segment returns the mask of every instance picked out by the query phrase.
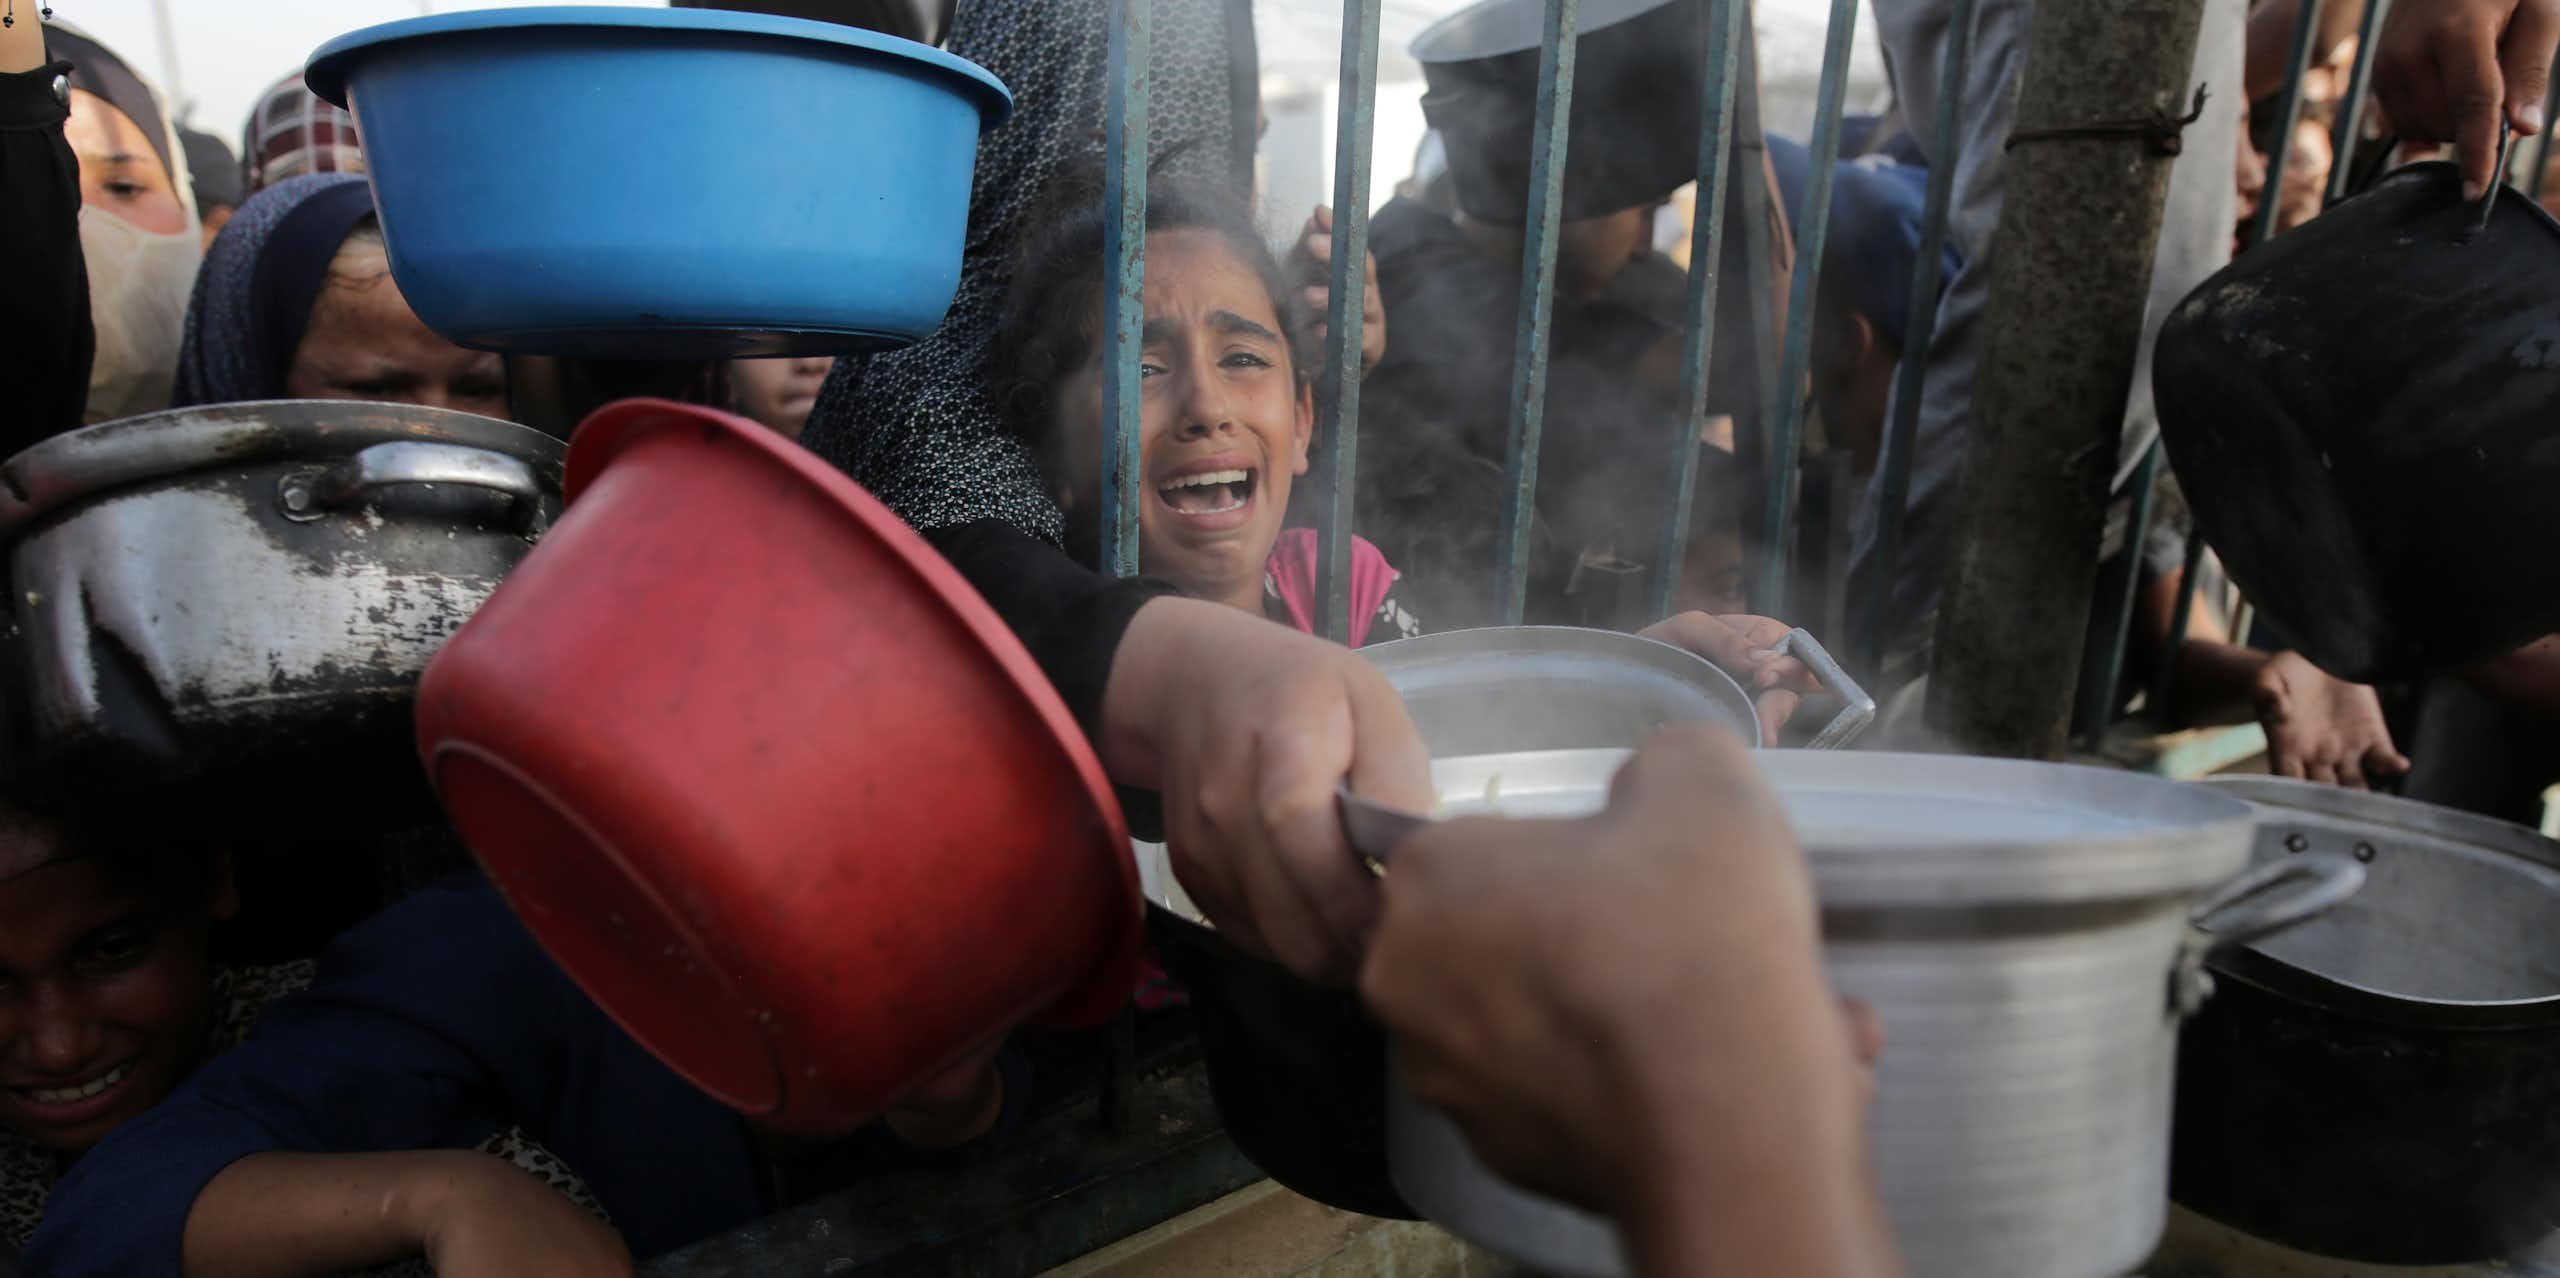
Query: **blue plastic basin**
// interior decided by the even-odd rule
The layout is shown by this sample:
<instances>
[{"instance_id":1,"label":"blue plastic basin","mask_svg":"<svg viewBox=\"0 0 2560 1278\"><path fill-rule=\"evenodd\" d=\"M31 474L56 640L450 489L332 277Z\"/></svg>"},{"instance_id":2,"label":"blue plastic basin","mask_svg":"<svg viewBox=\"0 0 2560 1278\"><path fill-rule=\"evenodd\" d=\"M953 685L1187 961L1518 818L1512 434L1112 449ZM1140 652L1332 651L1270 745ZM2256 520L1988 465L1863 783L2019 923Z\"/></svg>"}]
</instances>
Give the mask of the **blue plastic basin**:
<instances>
[{"instance_id":1,"label":"blue plastic basin","mask_svg":"<svg viewBox=\"0 0 2560 1278\"><path fill-rule=\"evenodd\" d=\"M722 11L563 7L456 13L374 26L332 40L313 54L305 75L314 92L353 111L360 128L394 279L425 324L464 346L534 354L683 358L874 351L915 342L940 323L958 283L978 137L1009 114L1011 96L990 72L927 46L836 24Z\"/></svg>"}]
</instances>

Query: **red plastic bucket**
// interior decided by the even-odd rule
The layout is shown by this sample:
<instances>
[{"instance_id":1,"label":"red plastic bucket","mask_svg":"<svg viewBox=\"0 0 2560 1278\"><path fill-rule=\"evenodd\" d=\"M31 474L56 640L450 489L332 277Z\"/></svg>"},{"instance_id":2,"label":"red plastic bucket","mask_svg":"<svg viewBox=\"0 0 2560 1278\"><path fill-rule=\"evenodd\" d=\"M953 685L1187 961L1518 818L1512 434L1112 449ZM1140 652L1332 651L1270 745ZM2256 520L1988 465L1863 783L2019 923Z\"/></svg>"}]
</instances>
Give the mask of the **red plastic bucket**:
<instances>
[{"instance_id":1,"label":"red plastic bucket","mask_svg":"<svg viewBox=\"0 0 2560 1278\"><path fill-rule=\"evenodd\" d=\"M845 1131L1019 1020L1085 1024L1109 1017L1131 990L1143 908L1123 820L1100 766L1063 704L993 611L911 530L849 479L763 427L701 407L637 399L604 407L578 429L567 454L567 512L426 669L415 704L421 754L455 825L533 934L574 980L643 1045L706 1092L750 1115L796 1130Z\"/></svg>"}]
</instances>

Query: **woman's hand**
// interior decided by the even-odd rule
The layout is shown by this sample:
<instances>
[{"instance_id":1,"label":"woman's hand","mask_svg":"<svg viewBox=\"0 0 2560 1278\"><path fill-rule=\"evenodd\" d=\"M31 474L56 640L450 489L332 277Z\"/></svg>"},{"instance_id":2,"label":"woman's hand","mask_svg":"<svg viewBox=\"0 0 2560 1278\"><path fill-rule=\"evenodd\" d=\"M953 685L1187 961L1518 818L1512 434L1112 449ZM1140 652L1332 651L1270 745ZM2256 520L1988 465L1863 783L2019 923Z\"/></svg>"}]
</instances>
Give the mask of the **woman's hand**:
<instances>
[{"instance_id":1,"label":"woman's hand","mask_svg":"<svg viewBox=\"0 0 2560 1278\"><path fill-rule=\"evenodd\" d=\"M1004 1098L1003 1080L995 1060L1003 1042L1000 1037L994 1044L970 1053L961 1063L931 1079L887 1110L882 1121L904 1142L919 1149L943 1149L963 1144L992 1130L1002 1114Z\"/></svg>"},{"instance_id":2,"label":"woman's hand","mask_svg":"<svg viewBox=\"0 0 2560 1278\"><path fill-rule=\"evenodd\" d=\"M2456 142L2467 197L2476 198L2495 178L2500 116L2521 134L2538 134L2544 126L2544 98L2556 46L2560 46L2560 0L2396 0L2385 15L2375 51L2372 86L2395 131L2407 142Z\"/></svg>"},{"instance_id":3,"label":"woman's hand","mask_svg":"<svg viewBox=\"0 0 2560 1278\"><path fill-rule=\"evenodd\" d=\"M624 1278L633 1270L622 1236L544 1182L504 1161L477 1151L443 1149L347 1154L255 1153L229 1164L199 1191L184 1221L181 1268L191 1278L268 1278L367 1269L424 1254L438 1274L504 1278Z\"/></svg>"},{"instance_id":4,"label":"woman's hand","mask_svg":"<svg viewBox=\"0 0 2560 1278\"><path fill-rule=\"evenodd\" d=\"M1490 1166L1521 1182L1617 1214L1646 1273L1887 1273L1891 1254L1865 1173L1860 1054L1873 1051L1876 1026L1859 1008L1844 1016L1822 973L1814 891L1787 821L1737 739L1693 723L1662 730L1620 770L1604 813L1576 821L1465 818L1407 838L1384 877L1385 912L1360 977L1364 999L1398 1038L1405 1080L1416 1099L1452 1115Z\"/></svg>"},{"instance_id":5,"label":"woman's hand","mask_svg":"<svg viewBox=\"0 0 2560 1278\"><path fill-rule=\"evenodd\" d=\"M1312 979L1347 982L1376 915L1376 884L1341 831L1334 788L1346 775L1358 793L1420 811L1434 806L1427 753L1407 712L1381 673L1346 649L1205 600L1164 598L1140 608L1115 654L1104 701L1101 749L1108 772L1123 784L1154 788L1162 797L1169 855L1182 885L1222 933Z\"/></svg>"},{"instance_id":6,"label":"woman's hand","mask_svg":"<svg viewBox=\"0 0 2560 1278\"><path fill-rule=\"evenodd\" d=\"M1717 664L1753 694L1759 715L1762 745L1775 746L1778 732L1795 711L1803 694L1821 690L1818 682L1806 664L1780 650L1792 628L1780 620L1752 615L1715 616L1698 611L1675 615L1640 631L1640 635L1687 649Z\"/></svg>"},{"instance_id":7,"label":"woman's hand","mask_svg":"<svg viewBox=\"0 0 2560 1278\"><path fill-rule=\"evenodd\" d=\"M633 1273L632 1257L619 1233L536 1177L494 1157L476 1152L447 1151L438 1155L415 1194L422 1251L439 1275L468 1275L479 1278L620 1278Z\"/></svg>"},{"instance_id":8,"label":"woman's hand","mask_svg":"<svg viewBox=\"0 0 2560 1278\"><path fill-rule=\"evenodd\" d=\"M2254 682L2253 697L2259 719L2266 732L2271 770L2283 776L2358 789L2368 789L2367 774L2388 777L2405 774L2413 764L2394 747L2375 689L2332 677L2294 651L2278 653L2261 668Z\"/></svg>"},{"instance_id":9,"label":"woman's hand","mask_svg":"<svg viewBox=\"0 0 2560 1278\"><path fill-rule=\"evenodd\" d=\"M1330 266L1332 254L1333 216L1331 208L1317 206L1289 256L1290 267L1303 286L1302 295L1315 321L1319 343L1325 341L1330 293ZM1365 258L1362 341L1362 373L1374 368L1382 358L1388 337L1374 254Z\"/></svg>"}]
</instances>

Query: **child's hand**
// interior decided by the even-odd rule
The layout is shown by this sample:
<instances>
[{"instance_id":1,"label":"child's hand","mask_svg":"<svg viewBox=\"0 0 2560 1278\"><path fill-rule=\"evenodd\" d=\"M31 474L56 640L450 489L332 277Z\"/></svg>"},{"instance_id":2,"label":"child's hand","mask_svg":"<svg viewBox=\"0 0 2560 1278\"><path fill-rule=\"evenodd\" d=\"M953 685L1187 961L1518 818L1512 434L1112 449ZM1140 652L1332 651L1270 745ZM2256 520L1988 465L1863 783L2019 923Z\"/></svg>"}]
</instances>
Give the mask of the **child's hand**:
<instances>
[{"instance_id":1,"label":"child's hand","mask_svg":"<svg viewBox=\"0 0 2560 1278\"><path fill-rule=\"evenodd\" d=\"M1304 287L1302 295L1313 318L1319 344L1326 339L1333 229L1333 210L1318 205L1289 256L1289 267ZM1374 254L1365 258L1362 341L1362 372L1375 368L1383 356L1388 333Z\"/></svg>"},{"instance_id":2,"label":"child's hand","mask_svg":"<svg viewBox=\"0 0 2560 1278\"><path fill-rule=\"evenodd\" d=\"M2368 774L2388 778L2409 772L2412 762L2395 747L2374 688L2334 678L2294 651L2278 653L2261 668L2252 690L2255 709L2268 738L2271 769L2275 774L2356 789L2369 789Z\"/></svg>"},{"instance_id":3,"label":"child's hand","mask_svg":"<svg viewBox=\"0 0 2560 1278\"><path fill-rule=\"evenodd\" d=\"M930 1080L888 1110L883 1120L900 1139L919 1149L941 1149L963 1144L990 1132L1002 1114L1004 1098L1002 1076L996 1064L1000 1043L972 1053L961 1063Z\"/></svg>"},{"instance_id":4,"label":"child's hand","mask_svg":"<svg viewBox=\"0 0 2560 1278\"><path fill-rule=\"evenodd\" d=\"M1230 607L1198 600L1162 598L1139 609L1116 653L1105 697L1102 756L1114 779L1158 789L1169 850L1180 883L1228 939L1274 957L1305 978L1348 983L1377 908L1377 885L1343 836L1334 791L1347 776L1356 792L1385 803L1428 811L1434 801L1427 753L1407 710L1379 670L1346 649Z\"/></svg>"},{"instance_id":5,"label":"child's hand","mask_svg":"<svg viewBox=\"0 0 2560 1278\"><path fill-rule=\"evenodd\" d=\"M1818 682L1803 662L1779 651L1792 627L1773 618L1742 614L1715 616L1700 611L1677 614L1639 632L1641 636L1682 647L1708 659L1734 677L1755 698L1763 746L1775 746L1778 731L1794 713L1803 694L1821 690Z\"/></svg>"},{"instance_id":6,"label":"child's hand","mask_svg":"<svg viewBox=\"0 0 2560 1278\"><path fill-rule=\"evenodd\" d=\"M534 1176L496 1158L476 1152L442 1151L421 1157L424 1182L415 1198L420 1214L420 1238L425 1257L438 1274L496 1278L623 1278L633 1273L632 1257L619 1233Z\"/></svg>"}]
</instances>

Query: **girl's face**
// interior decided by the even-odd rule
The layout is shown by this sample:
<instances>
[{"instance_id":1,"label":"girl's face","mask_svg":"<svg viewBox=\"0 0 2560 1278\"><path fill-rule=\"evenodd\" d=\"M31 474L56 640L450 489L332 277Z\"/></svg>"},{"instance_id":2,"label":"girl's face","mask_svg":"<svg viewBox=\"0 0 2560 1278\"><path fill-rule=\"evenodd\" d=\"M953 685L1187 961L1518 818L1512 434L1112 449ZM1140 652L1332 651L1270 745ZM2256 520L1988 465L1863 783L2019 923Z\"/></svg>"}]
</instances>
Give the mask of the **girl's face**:
<instances>
[{"instance_id":1,"label":"girl's face","mask_svg":"<svg viewBox=\"0 0 2560 1278\"><path fill-rule=\"evenodd\" d=\"M234 909L227 871L217 867L210 896L130 882L87 859L47 863L0 882L0 1129L13 1130L45 1148L77 1154L166 1096L201 1062L213 1015L208 937L213 921Z\"/></svg>"},{"instance_id":2,"label":"girl's face","mask_svg":"<svg viewBox=\"0 0 2560 1278\"><path fill-rule=\"evenodd\" d=\"M1693 536L1683 560L1682 571L1675 607L1678 612L1701 611L1720 616L1746 613L1741 541L1737 532L1727 528Z\"/></svg>"},{"instance_id":3,"label":"girl's face","mask_svg":"<svg viewBox=\"0 0 2560 1278\"><path fill-rule=\"evenodd\" d=\"M64 134L77 159L84 206L110 213L142 231L172 235L187 228L187 217L170 174L141 128L124 112L85 90L73 90Z\"/></svg>"},{"instance_id":4,"label":"girl's face","mask_svg":"<svg viewBox=\"0 0 2560 1278\"><path fill-rule=\"evenodd\" d=\"M401 403L456 410L503 419L508 415L504 362L498 354L461 348L427 328L405 301L391 275L379 242L361 236L350 239L341 249L317 298L285 380L288 397Z\"/></svg>"},{"instance_id":5,"label":"girl's face","mask_svg":"<svg viewBox=\"0 0 2560 1278\"><path fill-rule=\"evenodd\" d=\"M739 359L729 363L728 374L737 411L789 438L798 439L832 368L833 357L816 357Z\"/></svg>"},{"instance_id":6,"label":"girl's face","mask_svg":"<svg viewBox=\"0 0 2560 1278\"><path fill-rule=\"evenodd\" d=\"M1258 609L1265 566L1282 526L1293 480L1307 469L1313 417L1312 393L1298 383L1280 318L1261 278L1218 234L1204 230L1153 233L1147 240L1141 366L1140 516L1142 569L1197 597ZM1103 434L1102 361L1106 344L1098 341L1096 358L1059 388L1054 474L1065 477L1060 504L1075 512L1098 507Z\"/></svg>"}]
</instances>

